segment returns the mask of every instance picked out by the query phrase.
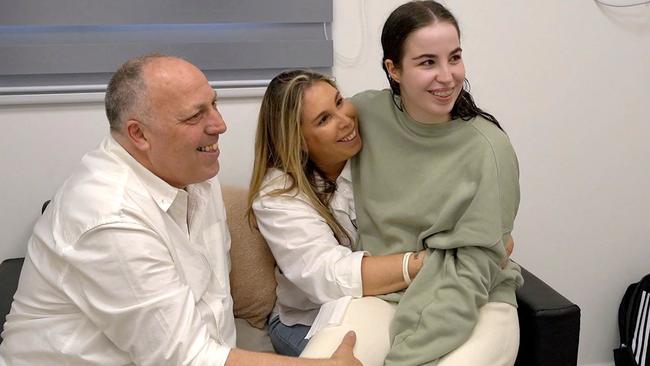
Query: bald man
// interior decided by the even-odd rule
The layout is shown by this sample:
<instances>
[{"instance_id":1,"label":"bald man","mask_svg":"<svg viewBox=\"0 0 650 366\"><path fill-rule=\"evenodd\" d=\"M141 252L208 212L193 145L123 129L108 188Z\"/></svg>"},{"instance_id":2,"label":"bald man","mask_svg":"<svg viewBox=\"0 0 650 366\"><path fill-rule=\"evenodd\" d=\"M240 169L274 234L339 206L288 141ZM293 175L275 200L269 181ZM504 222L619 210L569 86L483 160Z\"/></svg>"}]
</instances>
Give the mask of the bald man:
<instances>
[{"instance_id":1,"label":"bald man","mask_svg":"<svg viewBox=\"0 0 650 366\"><path fill-rule=\"evenodd\" d=\"M348 334L332 358L320 360L299 359L235 349L235 330L229 284L229 237L219 183L215 177L219 169L219 139L226 126L217 108L217 96L202 72L185 60L163 55L147 55L130 60L120 67L109 82L105 102L111 132L98 148L84 156L78 169L67 179L35 226L13 304L2 334L4 341L0 346L0 364L15 365L284 365L361 365L353 356L354 334Z\"/></svg>"}]
</instances>

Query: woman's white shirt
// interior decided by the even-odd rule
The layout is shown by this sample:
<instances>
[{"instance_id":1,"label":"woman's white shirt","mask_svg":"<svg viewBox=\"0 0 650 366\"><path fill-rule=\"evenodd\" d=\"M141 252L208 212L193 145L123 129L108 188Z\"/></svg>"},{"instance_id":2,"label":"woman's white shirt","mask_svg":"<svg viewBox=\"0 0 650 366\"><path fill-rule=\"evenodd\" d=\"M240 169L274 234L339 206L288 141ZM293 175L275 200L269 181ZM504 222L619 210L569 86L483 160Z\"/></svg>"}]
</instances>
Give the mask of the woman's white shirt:
<instances>
[{"instance_id":1,"label":"woman's white shirt","mask_svg":"<svg viewBox=\"0 0 650 366\"><path fill-rule=\"evenodd\" d=\"M265 176L260 195L254 201L252 205L259 229L266 240L276 260L277 299L274 315L279 313L281 322L287 325L301 324L308 325L312 324L322 304L345 296L362 297L361 261L366 252L353 252L356 240L355 214L349 163L337 179L337 188L330 202L330 207L335 218L348 234L352 242L347 245L340 245L327 223L309 203L305 195L296 191L280 194L270 194L270 192L290 186L290 177L278 169L272 169Z\"/></svg>"}]
</instances>

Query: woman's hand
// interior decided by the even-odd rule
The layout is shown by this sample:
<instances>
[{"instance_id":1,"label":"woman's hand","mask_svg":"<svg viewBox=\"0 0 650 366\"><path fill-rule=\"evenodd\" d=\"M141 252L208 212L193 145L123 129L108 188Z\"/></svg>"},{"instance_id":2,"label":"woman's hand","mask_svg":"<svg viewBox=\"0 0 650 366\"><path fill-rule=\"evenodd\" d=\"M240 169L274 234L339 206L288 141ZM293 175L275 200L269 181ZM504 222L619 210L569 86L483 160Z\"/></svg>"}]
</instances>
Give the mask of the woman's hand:
<instances>
[{"instance_id":1,"label":"woman's hand","mask_svg":"<svg viewBox=\"0 0 650 366\"><path fill-rule=\"evenodd\" d=\"M409 265L408 269L411 280L415 278L423 266L425 261L428 256L428 252L427 248L422 250L414 253L409 259Z\"/></svg>"},{"instance_id":2,"label":"woman's hand","mask_svg":"<svg viewBox=\"0 0 650 366\"><path fill-rule=\"evenodd\" d=\"M509 261L509 259L514 249L514 241L511 235L509 233L508 235L508 239L506 243L505 242L506 259L505 257L501 264L501 268L504 269L507 265Z\"/></svg>"}]
</instances>

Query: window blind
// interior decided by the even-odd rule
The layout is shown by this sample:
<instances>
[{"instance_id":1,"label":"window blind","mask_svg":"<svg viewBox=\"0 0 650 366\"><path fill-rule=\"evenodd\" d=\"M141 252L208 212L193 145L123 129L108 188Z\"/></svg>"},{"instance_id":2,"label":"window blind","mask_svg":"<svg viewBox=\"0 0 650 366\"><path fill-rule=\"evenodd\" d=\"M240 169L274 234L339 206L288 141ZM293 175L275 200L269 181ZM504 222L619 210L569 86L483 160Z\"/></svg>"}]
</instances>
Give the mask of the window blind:
<instances>
[{"instance_id":1,"label":"window blind","mask_svg":"<svg viewBox=\"0 0 650 366\"><path fill-rule=\"evenodd\" d=\"M330 27L332 19L332 0L54 0L0 0L0 95L104 91L109 78L119 65L131 57L152 52L158 52L184 57L204 71L214 86L220 87L263 86L278 72L291 68L309 68L328 73L332 67L333 51Z\"/></svg>"}]
</instances>

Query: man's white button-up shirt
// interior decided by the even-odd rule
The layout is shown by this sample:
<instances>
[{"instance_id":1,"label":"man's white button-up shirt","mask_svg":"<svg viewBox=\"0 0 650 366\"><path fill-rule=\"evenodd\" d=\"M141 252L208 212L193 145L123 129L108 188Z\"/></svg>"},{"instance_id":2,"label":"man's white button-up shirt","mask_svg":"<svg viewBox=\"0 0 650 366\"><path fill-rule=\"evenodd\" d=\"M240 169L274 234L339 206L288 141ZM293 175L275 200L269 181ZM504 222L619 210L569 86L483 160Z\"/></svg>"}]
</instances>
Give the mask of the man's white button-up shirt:
<instances>
[{"instance_id":1,"label":"man's white button-up shirt","mask_svg":"<svg viewBox=\"0 0 650 366\"><path fill-rule=\"evenodd\" d=\"M136 161L110 136L94 151L84 156L80 168L66 181L36 225L28 246L28 251L11 311L5 324L0 354L9 365L223 365L231 348L235 346L235 330L229 284L229 237L219 183L216 179L188 186L185 190L174 188L156 176Z\"/></svg>"}]
</instances>

